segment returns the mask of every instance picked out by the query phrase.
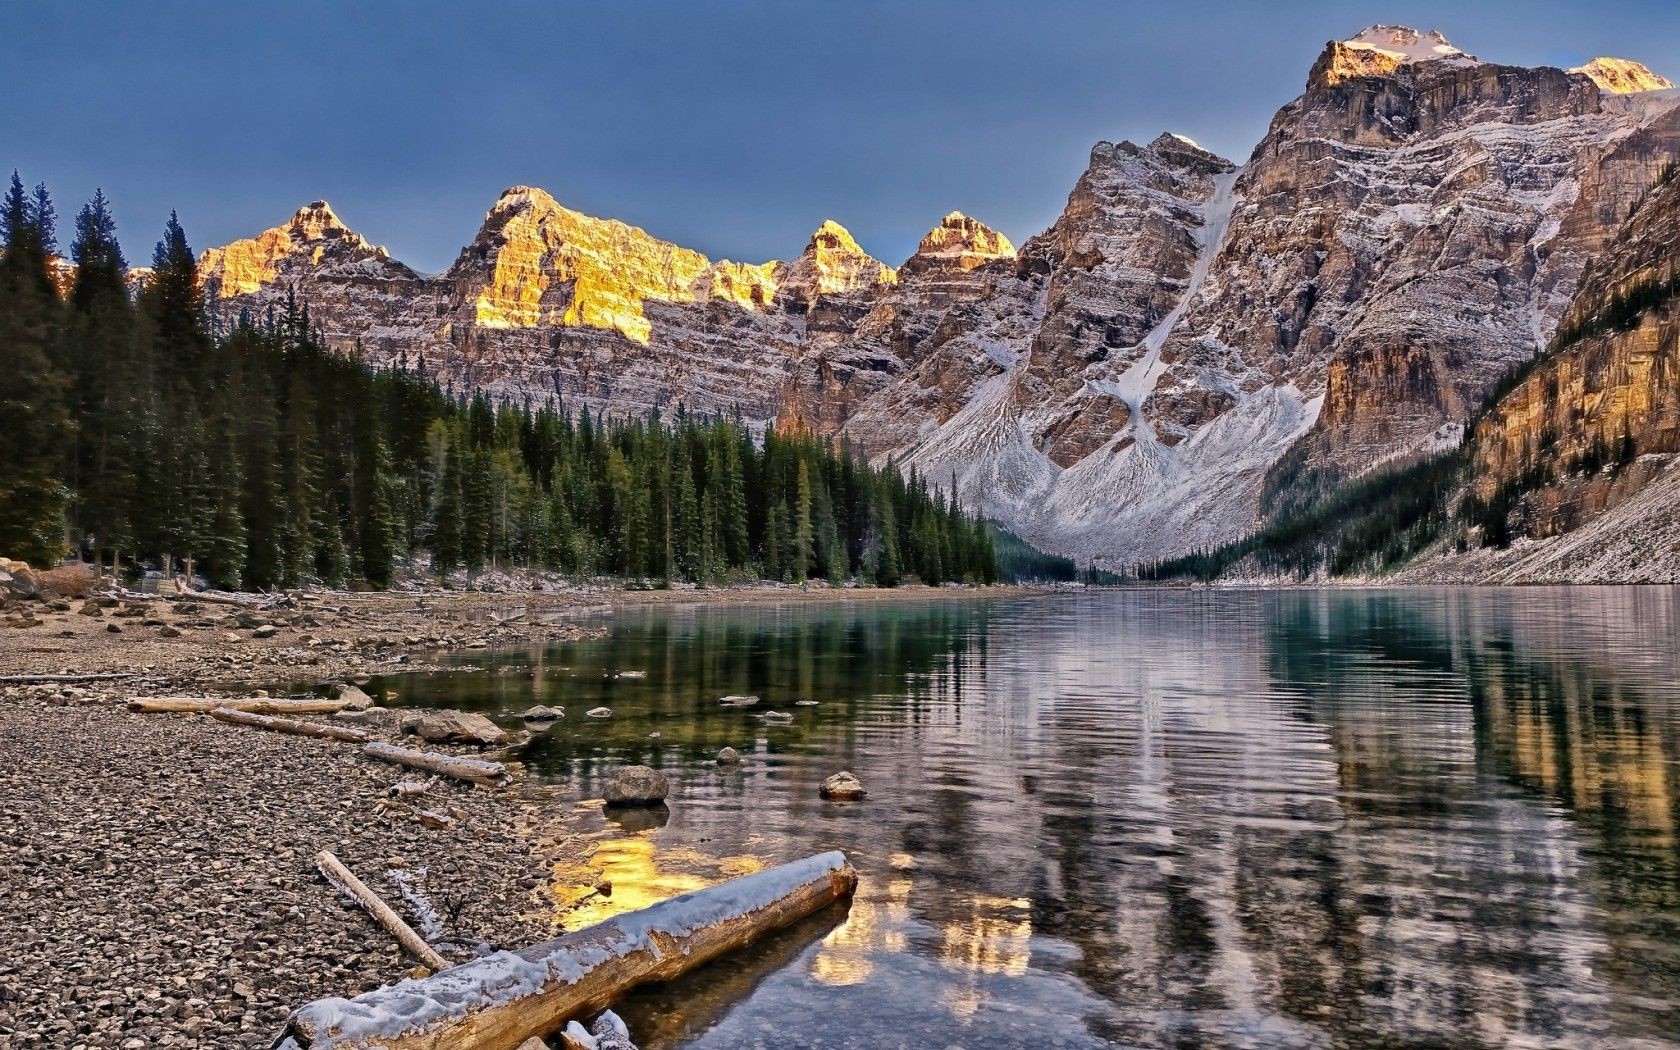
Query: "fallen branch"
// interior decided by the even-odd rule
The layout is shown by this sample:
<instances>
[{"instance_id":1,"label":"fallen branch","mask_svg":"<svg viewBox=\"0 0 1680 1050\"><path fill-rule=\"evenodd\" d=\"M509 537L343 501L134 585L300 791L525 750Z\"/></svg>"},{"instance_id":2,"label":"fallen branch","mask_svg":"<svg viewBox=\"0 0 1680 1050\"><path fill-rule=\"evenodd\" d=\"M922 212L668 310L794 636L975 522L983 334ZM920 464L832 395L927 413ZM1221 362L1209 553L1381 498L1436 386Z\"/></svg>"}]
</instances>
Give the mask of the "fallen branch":
<instances>
[{"instance_id":1,"label":"fallen branch","mask_svg":"<svg viewBox=\"0 0 1680 1050\"><path fill-rule=\"evenodd\" d=\"M371 757L396 764L452 777L469 782L499 787L510 779L508 770L502 763L454 756L433 752L420 751L382 742L369 742L363 748L363 753Z\"/></svg>"},{"instance_id":2,"label":"fallen branch","mask_svg":"<svg viewBox=\"0 0 1680 1050\"><path fill-rule=\"evenodd\" d=\"M57 684L69 684L126 679L136 677L137 673L129 672L123 673L55 674L35 674L0 676L0 685Z\"/></svg>"},{"instance_id":3,"label":"fallen branch","mask_svg":"<svg viewBox=\"0 0 1680 1050\"><path fill-rule=\"evenodd\" d=\"M366 743L370 738L366 730L353 727L306 722L280 716L258 714L225 707L219 707L209 712L210 717L219 721L265 729L283 733L356 743Z\"/></svg>"},{"instance_id":4,"label":"fallen branch","mask_svg":"<svg viewBox=\"0 0 1680 1050\"><path fill-rule=\"evenodd\" d=\"M391 785L386 791L386 796L397 798L427 793L439 780L435 775L428 780L423 781L415 780L404 780Z\"/></svg>"},{"instance_id":5,"label":"fallen branch","mask_svg":"<svg viewBox=\"0 0 1680 1050\"><path fill-rule=\"evenodd\" d=\"M352 873L330 851L323 851L316 856L317 867L328 881L351 897L396 939L401 946L436 972L447 970L450 964L429 945L398 915Z\"/></svg>"},{"instance_id":6,"label":"fallen branch","mask_svg":"<svg viewBox=\"0 0 1680 1050\"><path fill-rule=\"evenodd\" d=\"M421 980L404 981L351 999L329 998L306 1005L292 1015L280 1046L293 1050L508 1050L531 1037L558 1030L570 1020L601 1011L630 988L646 982L671 979L854 893L858 877L840 852L831 852L687 894L517 952L500 951Z\"/></svg>"},{"instance_id":7,"label":"fallen branch","mask_svg":"<svg viewBox=\"0 0 1680 1050\"><path fill-rule=\"evenodd\" d=\"M336 699L312 698L274 698L268 697L246 698L155 697L134 699L128 705L128 710L143 713L206 713L219 709L226 709L268 715L333 713L345 709L348 705Z\"/></svg>"}]
</instances>

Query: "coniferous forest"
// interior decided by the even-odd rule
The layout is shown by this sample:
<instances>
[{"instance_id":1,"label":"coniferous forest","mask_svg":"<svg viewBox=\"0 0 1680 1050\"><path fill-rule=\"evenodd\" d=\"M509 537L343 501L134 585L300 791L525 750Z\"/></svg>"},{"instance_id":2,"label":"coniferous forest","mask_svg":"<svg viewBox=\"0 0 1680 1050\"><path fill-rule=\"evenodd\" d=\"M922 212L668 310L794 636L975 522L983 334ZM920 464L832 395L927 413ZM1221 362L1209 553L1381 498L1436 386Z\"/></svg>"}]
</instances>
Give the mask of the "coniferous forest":
<instances>
[{"instance_id":1,"label":"coniferous forest","mask_svg":"<svg viewBox=\"0 0 1680 1050\"><path fill-rule=\"evenodd\" d=\"M740 419L688 416L608 421L555 404L515 405L438 389L421 362L377 371L325 348L312 332L305 303L274 316L211 319L199 294L195 257L173 215L135 292L106 199L99 193L77 214L66 260L60 251L54 207L44 186L29 192L14 172L0 225L0 554L47 565L71 551L126 573L179 563L222 589L267 589L305 584L389 586L402 563L423 554L439 572L507 568L670 581L854 579L887 587L903 580L994 582L997 562L991 530L913 474L875 467L811 437L752 433Z\"/></svg>"}]
</instances>

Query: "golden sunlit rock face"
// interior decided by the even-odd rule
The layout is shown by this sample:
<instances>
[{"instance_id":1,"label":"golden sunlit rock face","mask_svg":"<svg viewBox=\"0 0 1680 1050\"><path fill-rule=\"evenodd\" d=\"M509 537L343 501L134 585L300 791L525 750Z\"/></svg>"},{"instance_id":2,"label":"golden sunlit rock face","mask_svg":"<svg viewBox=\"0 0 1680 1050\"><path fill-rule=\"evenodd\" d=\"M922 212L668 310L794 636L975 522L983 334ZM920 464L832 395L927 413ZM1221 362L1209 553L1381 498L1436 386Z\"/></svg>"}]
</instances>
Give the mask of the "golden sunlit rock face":
<instances>
[{"instance_id":1,"label":"golden sunlit rock face","mask_svg":"<svg viewBox=\"0 0 1680 1050\"><path fill-rule=\"evenodd\" d=\"M897 279L894 271L865 253L845 228L829 219L816 231L804 253L792 261L751 264L723 260L715 263L698 253L660 240L622 222L598 219L565 208L540 189L516 186L505 192L487 217L483 229L452 270L459 299L471 307L471 322L485 328L554 326L610 329L646 346L652 335L648 304L700 304L719 302L750 311L767 311L781 295L785 304L803 308L824 296L888 287Z\"/></svg>"},{"instance_id":2,"label":"golden sunlit rock face","mask_svg":"<svg viewBox=\"0 0 1680 1050\"><path fill-rule=\"evenodd\" d=\"M1474 433L1474 492L1485 500L1541 470L1549 478L1525 495L1525 527L1532 536L1547 537L1570 532L1635 500L1659 475L1680 446L1680 299L1672 290L1680 285L1680 258L1673 250L1680 237L1680 179L1671 177L1645 198L1596 260L1561 327L1581 334L1541 360L1485 417ZM1643 501L1653 507L1673 507L1660 492ZM1622 312L1620 324L1602 320Z\"/></svg>"},{"instance_id":3,"label":"golden sunlit rock face","mask_svg":"<svg viewBox=\"0 0 1680 1050\"><path fill-rule=\"evenodd\" d=\"M1016 253L1013 244L1002 234L960 212L954 211L945 216L922 240L907 267L926 268L941 266L966 271L999 259L1013 259Z\"/></svg>"},{"instance_id":4,"label":"golden sunlit rock face","mask_svg":"<svg viewBox=\"0 0 1680 1050\"><path fill-rule=\"evenodd\" d=\"M1299 98L1285 103L1245 164L1231 163L1174 134L1144 144L1100 142L1055 225L1021 245L957 211L940 220L898 268L873 259L839 223L824 221L796 256L768 262L715 261L623 223L581 215L530 186L509 189L447 273L423 278L342 228L324 205L307 207L286 226L206 255L206 284L227 317L282 307L293 291L332 346L379 366L423 363L437 381L501 398L632 417L676 408L739 414L756 424L848 441L854 451L959 487L963 500L1047 549L1122 566L1228 542L1252 529L1281 482L1343 478L1453 444L1486 394L1547 341L1587 268L1667 162L1680 156L1680 105L1660 88L1669 83L1635 63L1600 58L1577 72L1479 61L1434 32L1376 25L1326 47Z\"/></svg>"},{"instance_id":5,"label":"golden sunlit rock face","mask_svg":"<svg viewBox=\"0 0 1680 1050\"><path fill-rule=\"evenodd\" d=\"M1598 57L1582 66L1573 68L1568 72L1586 75L1603 90L1615 94L1629 94L1674 88L1675 84L1667 78L1657 74L1641 63L1630 60L1611 57Z\"/></svg>"},{"instance_id":6,"label":"golden sunlit rock face","mask_svg":"<svg viewBox=\"0 0 1680 1050\"><path fill-rule=\"evenodd\" d=\"M324 265L365 262L389 263L389 256L384 248L371 244L342 223L326 201L320 199L299 209L286 224L265 231L257 236L204 252L200 262L200 278L212 298L228 298L257 292L301 268L317 270Z\"/></svg>"}]
</instances>

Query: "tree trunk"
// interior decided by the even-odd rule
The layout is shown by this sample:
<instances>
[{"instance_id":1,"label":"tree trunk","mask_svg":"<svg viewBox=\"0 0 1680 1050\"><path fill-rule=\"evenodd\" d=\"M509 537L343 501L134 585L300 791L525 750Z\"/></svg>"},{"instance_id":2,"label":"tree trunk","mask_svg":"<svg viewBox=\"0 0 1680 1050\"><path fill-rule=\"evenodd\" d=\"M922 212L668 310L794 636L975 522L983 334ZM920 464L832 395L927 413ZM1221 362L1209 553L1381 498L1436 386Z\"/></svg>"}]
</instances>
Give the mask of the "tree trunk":
<instances>
[{"instance_id":1,"label":"tree trunk","mask_svg":"<svg viewBox=\"0 0 1680 1050\"><path fill-rule=\"evenodd\" d=\"M210 717L219 721L265 729L290 734L362 744L369 740L368 731L354 727L306 722L284 717L259 714L226 707L219 707L209 712Z\"/></svg>"},{"instance_id":2,"label":"tree trunk","mask_svg":"<svg viewBox=\"0 0 1680 1050\"><path fill-rule=\"evenodd\" d=\"M292 1016L278 1050L514 1050L526 1039L561 1029L568 1020L599 1012L635 985L671 979L856 892L857 875L840 852L831 852L688 894L516 952L503 951L458 966L441 975L385 987L349 1000L327 999L303 1007Z\"/></svg>"},{"instance_id":3,"label":"tree trunk","mask_svg":"<svg viewBox=\"0 0 1680 1050\"><path fill-rule=\"evenodd\" d=\"M345 709L349 705L336 699L314 698L299 698L156 697L135 699L129 702L128 710L143 713L207 713L221 708L258 714L277 715L334 713Z\"/></svg>"},{"instance_id":4,"label":"tree trunk","mask_svg":"<svg viewBox=\"0 0 1680 1050\"><path fill-rule=\"evenodd\" d=\"M507 767L498 762L458 757L440 753L420 751L382 742L370 742L364 746L363 753L373 758L486 786L501 786L510 779Z\"/></svg>"}]
</instances>

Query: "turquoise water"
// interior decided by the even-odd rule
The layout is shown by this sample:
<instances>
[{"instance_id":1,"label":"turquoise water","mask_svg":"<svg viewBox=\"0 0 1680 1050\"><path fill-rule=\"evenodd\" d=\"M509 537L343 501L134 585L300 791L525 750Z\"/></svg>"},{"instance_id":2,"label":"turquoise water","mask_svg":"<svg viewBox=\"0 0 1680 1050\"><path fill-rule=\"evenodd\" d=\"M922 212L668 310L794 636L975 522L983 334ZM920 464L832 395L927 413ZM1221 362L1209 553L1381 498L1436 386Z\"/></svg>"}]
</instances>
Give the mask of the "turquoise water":
<instances>
[{"instance_id":1,"label":"turquoise water","mask_svg":"<svg viewBox=\"0 0 1680 1050\"><path fill-rule=\"evenodd\" d=\"M407 702L482 709L508 722L533 702L566 706L569 716L531 746L528 764L569 795L593 796L605 771L630 760L658 766L673 779L669 810L626 818L592 858L615 892L570 915L590 920L766 864L843 848L864 877L857 901L682 981L635 994L622 1010L643 1047L1680 1046L1680 590L1627 589L1353 592L1126 591L1004 599L621 609L600 641L475 656L480 671L380 681ZM817 785L840 768L857 772L871 792L861 804L823 803ZM748 756L738 770L709 761L726 744ZM759 694L757 707L722 707L724 694ZM614 709L605 721L582 716L598 704Z\"/></svg>"}]
</instances>

